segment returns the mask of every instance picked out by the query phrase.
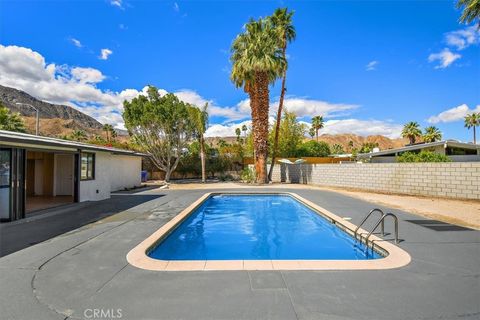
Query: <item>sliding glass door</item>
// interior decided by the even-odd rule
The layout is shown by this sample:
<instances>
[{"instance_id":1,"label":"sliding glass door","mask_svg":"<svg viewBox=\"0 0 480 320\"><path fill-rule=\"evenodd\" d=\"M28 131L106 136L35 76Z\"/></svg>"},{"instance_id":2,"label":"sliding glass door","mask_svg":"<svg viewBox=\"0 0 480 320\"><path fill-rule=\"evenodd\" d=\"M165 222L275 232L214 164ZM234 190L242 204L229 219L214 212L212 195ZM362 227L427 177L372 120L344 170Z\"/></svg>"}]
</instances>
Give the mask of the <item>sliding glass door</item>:
<instances>
[{"instance_id":1,"label":"sliding glass door","mask_svg":"<svg viewBox=\"0 0 480 320\"><path fill-rule=\"evenodd\" d=\"M10 220L10 213L12 189L11 176L11 159L12 155L11 149L0 149L0 221L6 221Z\"/></svg>"},{"instance_id":2,"label":"sliding glass door","mask_svg":"<svg viewBox=\"0 0 480 320\"><path fill-rule=\"evenodd\" d=\"M10 221L24 218L25 214L25 169L26 153L25 149L11 148L0 148L0 221Z\"/></svg>"}]
</instances>

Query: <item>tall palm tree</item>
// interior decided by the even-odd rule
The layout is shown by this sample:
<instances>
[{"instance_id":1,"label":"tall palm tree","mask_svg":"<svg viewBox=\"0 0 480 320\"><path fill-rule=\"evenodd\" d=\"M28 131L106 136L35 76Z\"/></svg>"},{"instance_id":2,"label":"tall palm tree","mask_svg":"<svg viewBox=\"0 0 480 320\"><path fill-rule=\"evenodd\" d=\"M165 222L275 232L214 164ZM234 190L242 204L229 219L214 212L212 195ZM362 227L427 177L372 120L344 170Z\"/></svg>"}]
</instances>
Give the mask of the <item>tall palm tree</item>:
<instances>
[{"instance_id":1,"label":"tall palm tree","mask_svg":"<svg viewBox=\"0 0 480 320\"><path fill-rule=\"evenodd\" d=\"M464 120L465 126L468 129L473 128L474 145L475 143L476 145L476 127L479 126L480 126L480 113L473 113L467 115Z\"/></svg>"},{"instance_id":2,"label":"tall palm tree","mask_svg":"<svg viewBox=\"0 0 480 320\"><path fill-rule=\"evenodd\" d=\"M107 142L110 142L112 135L112 133L114 130L113 126L110 124L104 124L102 128L106 135L106 138Z\"/></svg>"},{"instance_id":3,"label":"tall palm tree","mask_svg":"<svg viewBox=\"0 0 480 320\"><path fill-rule=\"evenodd\" d=\"M296 32L292 22L293 11L288 12L288 8L277 8L273 15L268 18L276 30L278 40L282 49L282 56L286 62L286 54L287 44L293 41L296 36ZM271 181L278 145L280 126L282 115L283 106L286 89L287 62L284 66L281 89L276 121L274 139L274 144L272 152L272 160L268 176L269 180Z\"/></svg>"},{"instance_id":4,"label":"tall palm tree","mask_svg":"<svg viewBox=\"0 0 480 320\"><path fill-rule=\"evenodd\" d=\"M311 126L308 132L308 134L311 136L312 140L315 135L315 129L312 127Z\"/></svg>"},{"instance_id":5,"label":"tall palm tree","mask_svg":"<svg viewBox=\"0 0 480 320\"><path fill-rule=\"evenodd\" d=\"M208 124L208 111L207 113L208 106L207 102L202 109L195 106L189 106L189 112L190 120L193 126L193 131L198 140L200 147L200 156L202 172L202 183L206 183L206 165L205 146L205 142L204 135L206 131Z\"/></svg>"},{"instance_id":6,"label":"tall palm tree","mask_svg":"<svg viewBox=\"0 0 480 320\"><path fill-rule=\"evenodd\" d=\"M438 141L442 139L442 134L438 128L434 126L430 126L425 129L423 136L423 140L426 142L433 142Z\"/></svg>"},{"instance_id":7,"label":"tall palm tree","mask_svg":"<svg viewBox=\"0 0 480 320\"><path fill-rule=\"evenodd\" d=\"M318 131L324 127L324 123L323 116L316 116L312 118L312 123L311 125L313 129L314 127L316 138L317 143L318 141Z\"/></svg>"},{"instance_id":8,"label":"tall palm tree","mask_svg":"<svg viewBox=\"0 0 480 320\"><path fill-rule=\"evenodd\" d=\"M268 176L266 168L267 164L268 148L268 133L269 125L268 121L269 111L269 85L274 83L276 79L282 76L286 65L286 61L282 54L282 50L278 42L277 31L273 26L269 19L263 19L255 20L251 19L245 26L245 31L236 37L231 48L232 53L231 58L232 64L231 79L237 87L243 87L244 91L249 95L251 111L255 166L257 183L267 183Z\"/></svg>"},{"instance_id":9,"label":"tall palm tree","mask_svg":"<svg viewBox=\"0 0 480 320\"><path fill-rule=\"evenodd\" d=\"M237 142L241 141L240 140L241 133L241 129L240 128L236 128L235 131L235 133L237 137Z\"/></svg>"},{"instance_id":10,"label":"tall palm tree","mask_svg":"<svg viewBox=\"0 0 480 320\"><path fill-rule=\"evenodd\" d=\"M247 134L247 130L248 130L247 126L245 125L246 124L242 125L241 131L242 130L244 134L244 138L246 138Z\"/></svg>"},{"instance_id":11,"label":"tall palm tree","mask_svg":"<svg viewBox=\"0 0 480 320\"><path fill-rule=\"evenodd\" d=\"M411 121L404 125L402 132L402 137L407 138L409 139L409 143L412 144L416 143L416 138L421 136L422 135L419 124L416 122Z\"/></svg>"},{"instance_id":12,"label":"tall palm tree","mask_svg":"<svg viewBox=\"0 0 480 320\"><path fill-rule=\"evenodd\" d=\"M460 22L468 24L475 21L478 22L478 28L480 28L480 0L458 0L456 6L459 9L464 9L460 18Z\"/></svg>"}]
</instances>

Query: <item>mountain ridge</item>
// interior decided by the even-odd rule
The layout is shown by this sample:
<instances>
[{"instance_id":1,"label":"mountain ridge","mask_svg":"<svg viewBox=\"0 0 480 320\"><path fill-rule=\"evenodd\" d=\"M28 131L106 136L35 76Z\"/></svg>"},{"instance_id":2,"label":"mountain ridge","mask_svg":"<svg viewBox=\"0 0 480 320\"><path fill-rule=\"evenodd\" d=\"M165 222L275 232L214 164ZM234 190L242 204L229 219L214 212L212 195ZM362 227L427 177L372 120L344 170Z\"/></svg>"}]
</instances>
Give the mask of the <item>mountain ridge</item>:
<instances>
[{"instance_id":1,"label":"mountain ridge","mask_svg":"<svg viewBox=\"0 0 480 320\"><path fill-rule=\"evenodd\" d=\"M42 101L21 90L0 85L0 103L2 104L13 112L16 112L25 117L31 117L35 118L36 114L35 110L27 106L17 105L17 103L23 103L31 105L39 110L39 117L41 120L48 119L58 119L65 120L70 128L77 128L89 131L102 129L102 124L92 117L72 107L64 105L54 104Z\"/></svg>"}]
</instances>

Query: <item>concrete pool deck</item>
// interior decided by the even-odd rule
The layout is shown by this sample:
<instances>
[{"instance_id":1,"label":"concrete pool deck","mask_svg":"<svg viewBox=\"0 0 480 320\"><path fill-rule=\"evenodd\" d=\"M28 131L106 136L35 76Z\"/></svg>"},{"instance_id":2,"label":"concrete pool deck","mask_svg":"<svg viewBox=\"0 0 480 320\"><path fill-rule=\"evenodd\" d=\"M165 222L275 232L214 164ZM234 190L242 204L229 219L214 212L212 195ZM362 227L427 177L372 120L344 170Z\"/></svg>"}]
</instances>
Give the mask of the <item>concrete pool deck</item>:
<instances>
[{"instance_id":1,"label":"concrete pool deck","mask_svg":"<svg viewBox=\"0 0 480 320\"><path fill-rule=\"evenodd\" d=\"M480 312L480 232L417 216L395 209L380 207L399 215L401 247L412 256L411 263L399 269L363 271L224 271L172 272L164 273L139 269L128 264L125 257L130 250L205 193L207 189L197 190L165 190L153 189L124 195L132 198L143 197L135 206L125 206L125 210L101 220L0 258L0 282L2 290L0 294L1 319L92 319L95 310L109 316L102 319L135 319L415 319L479 319ZM351 223L358 224L367 212L376 205L332 191L284 187L275 190L291 191L331 211L352 218ZM267 192L272 188L258 188L251 189ZM213 185L209 192L222 192ZM386 222L386 232L391 232L391 224Z\"/></svg>"}]
</instances>

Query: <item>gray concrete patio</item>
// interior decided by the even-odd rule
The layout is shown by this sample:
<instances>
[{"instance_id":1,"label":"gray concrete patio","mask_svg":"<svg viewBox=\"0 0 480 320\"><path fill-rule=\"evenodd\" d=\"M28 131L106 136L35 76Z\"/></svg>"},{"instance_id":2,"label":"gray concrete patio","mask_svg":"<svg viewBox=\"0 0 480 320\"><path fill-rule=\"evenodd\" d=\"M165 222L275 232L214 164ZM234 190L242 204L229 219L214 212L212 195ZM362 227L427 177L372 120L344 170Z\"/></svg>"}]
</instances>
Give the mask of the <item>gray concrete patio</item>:
<instances>
[{"instance_id":1,"label":"gray concrete patio","mask_svg":"<svg viewBox=\"0 0 480 320\"><path fill-rule=\"evenodd\" d=\"M156 190L116 196L118 203L123 203L120 198L127 197L135 203L103 219L0 258L0 303L0 319L93 319L93 309L100 309L122 319L391 319L480 319L480 232L430 220L393 209L383 208L398 214L400 220L400 246L412 255L412 263L400 269L380 271L242 271L158 272L141 270L129 265L124 257L130 250L205 192L214 190ZM295 189L291 191L341 216L351 217L356 225L374 205L333 192ZM71 207L72 215L88 214L92 207ZM20 223L15 232L23 232ZM115 319L111 316L95 319ZM141 197L142 201L135 202L135 197ZM115 312L121 309L121 318ZM261 192L269 189L255 188ZM392 230L387 222L387 231Z\"/></svg>"}]
</instances>

